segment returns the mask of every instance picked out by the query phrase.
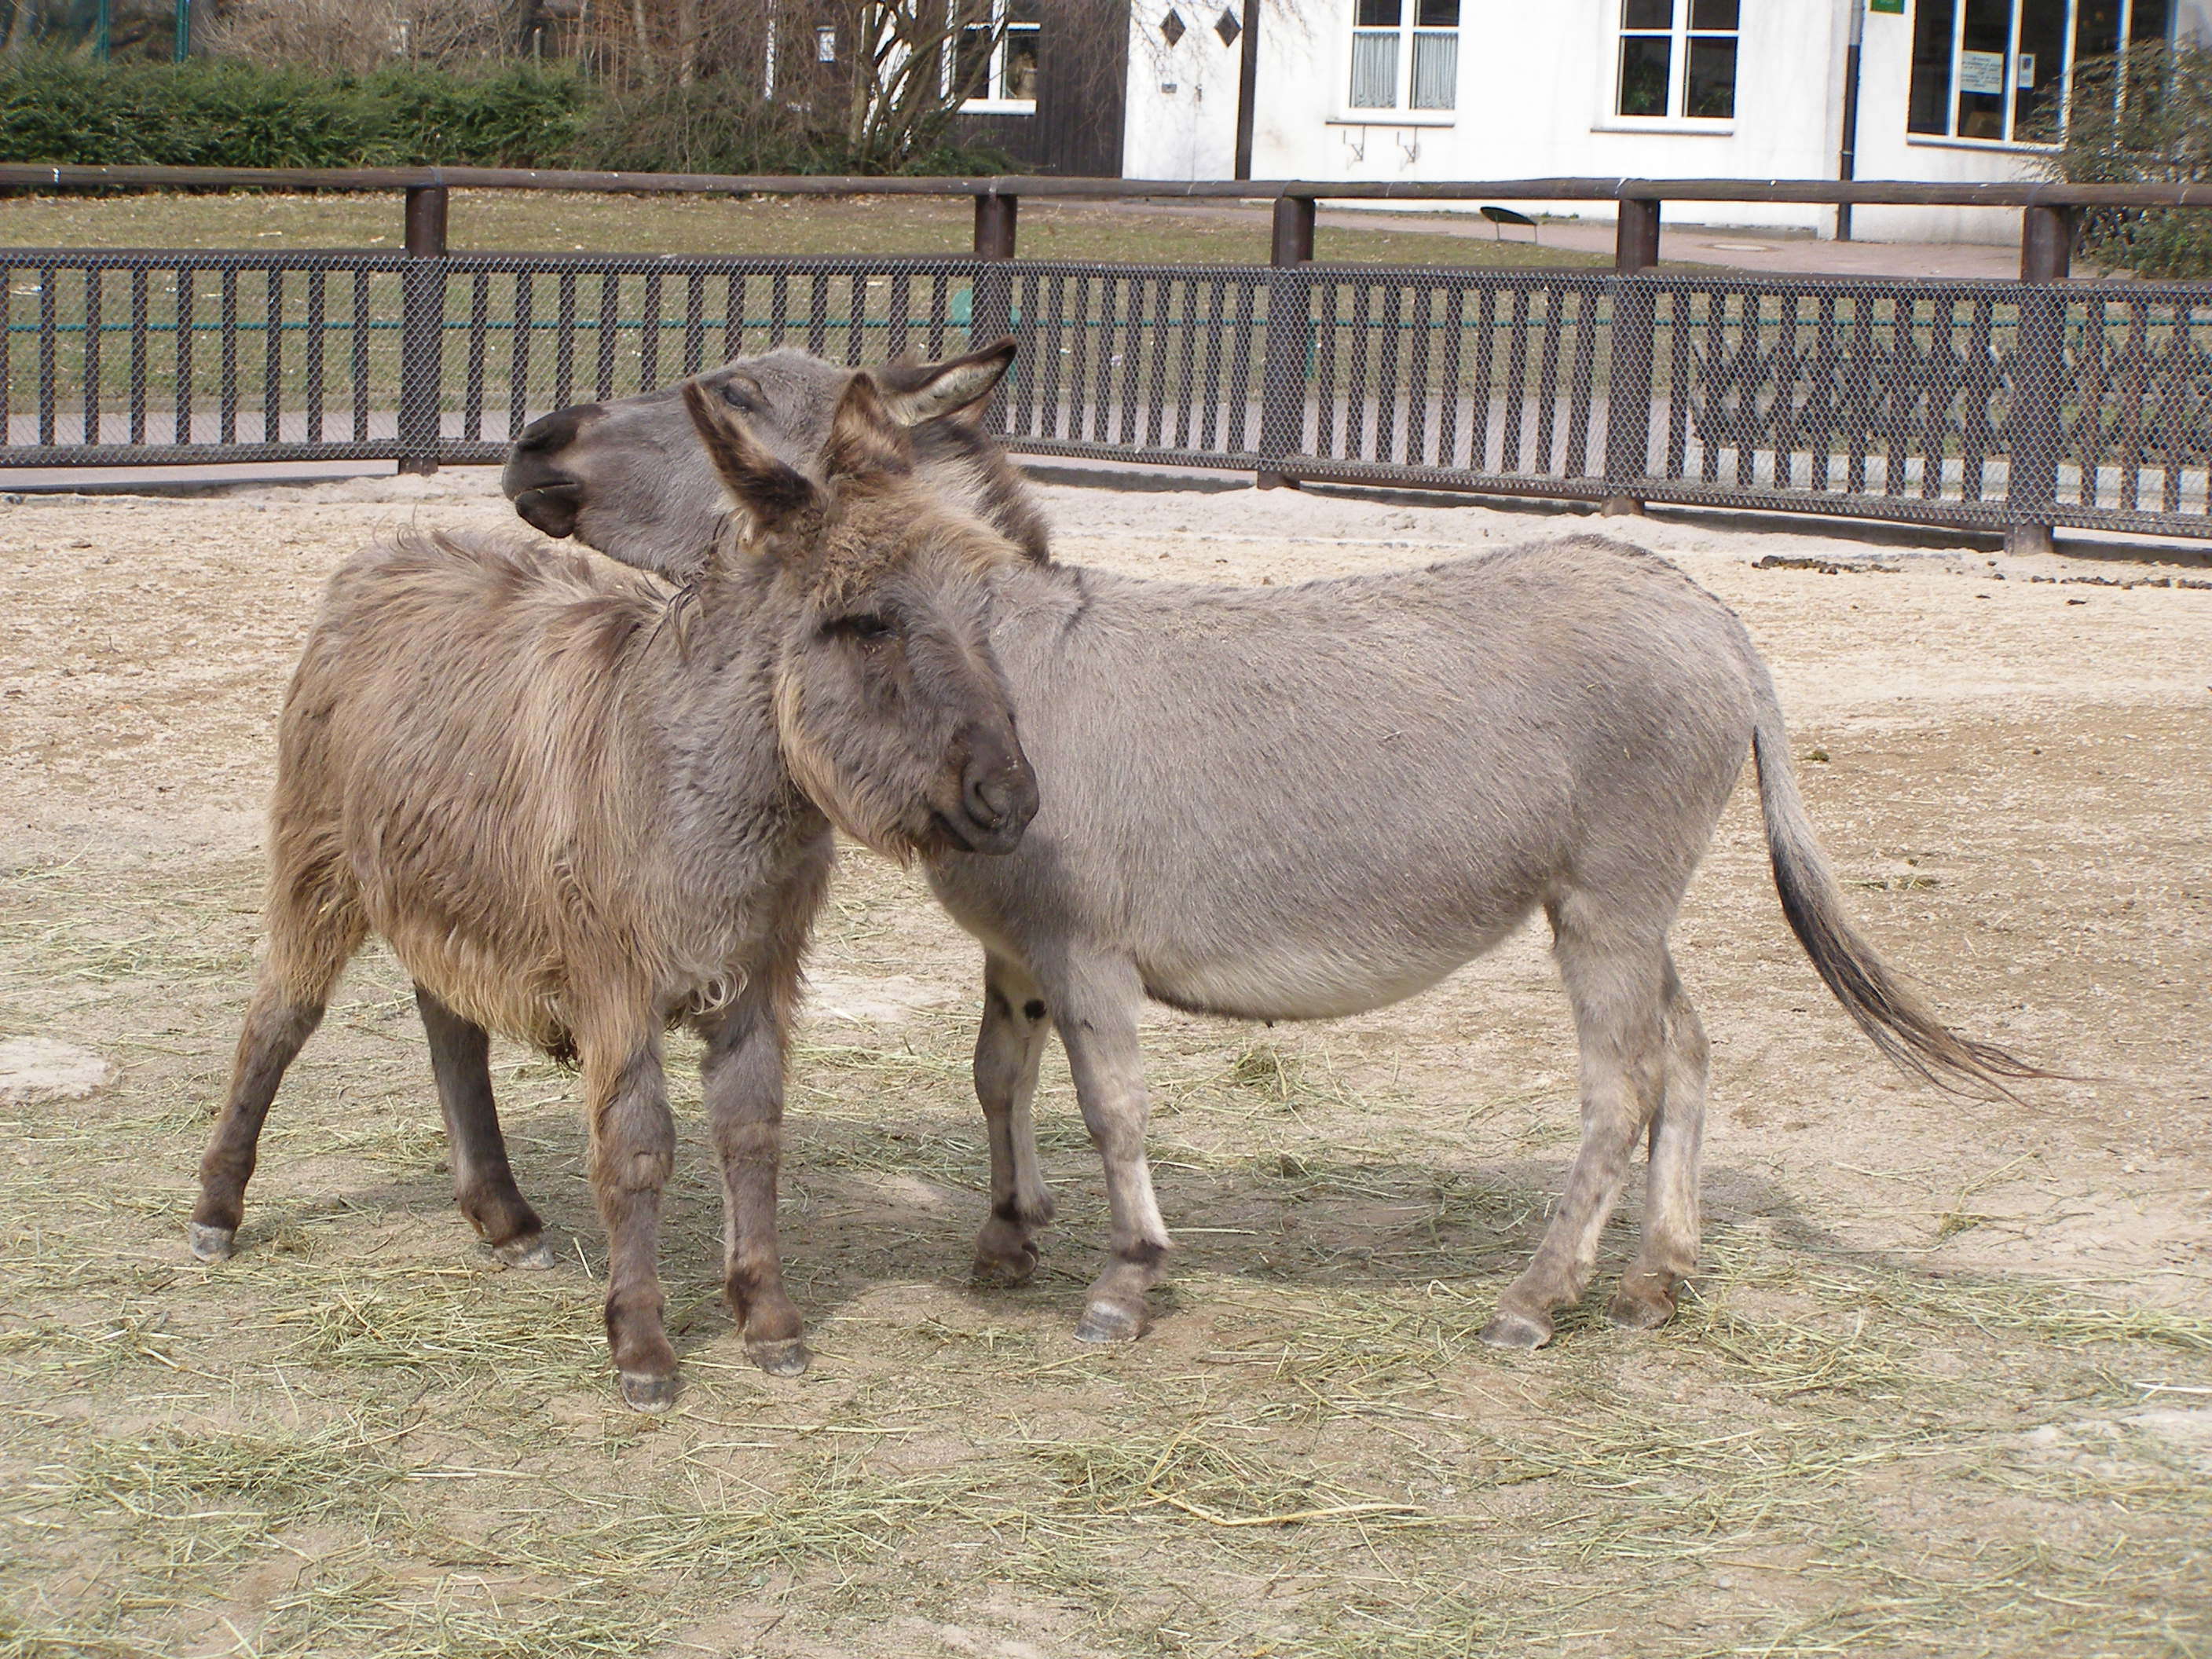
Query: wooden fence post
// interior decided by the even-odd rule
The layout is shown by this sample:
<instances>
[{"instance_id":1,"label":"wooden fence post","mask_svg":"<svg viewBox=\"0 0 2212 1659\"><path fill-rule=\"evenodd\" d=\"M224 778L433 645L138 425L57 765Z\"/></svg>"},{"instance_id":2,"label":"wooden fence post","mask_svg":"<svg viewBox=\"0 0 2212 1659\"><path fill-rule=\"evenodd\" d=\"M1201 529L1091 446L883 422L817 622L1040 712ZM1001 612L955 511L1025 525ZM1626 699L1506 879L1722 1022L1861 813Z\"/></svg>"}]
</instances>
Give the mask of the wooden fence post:
<instances>
[{"instance_id":1,"label":"wooden fence post","mask_svg":"<svg viewBox=\"0 0 2212 1659\"><path fill-rule=\"evenodd\" d=\"M1259 489L1297 488L1297 479L1266 462L1285 460L1297 451L1303 439L1306 387L1312 343L1310 280L1300 268L1313 258L1316 206L1314 198L1283 196L1274 202L1265 354L1262 369L1261 450L1263 464L1255 475Z\"/></svg>"},{"instance_id":2,"label":"wooden fence post","mask_svg":"<svg viewBox=\"0 0 2212 1659\"><path fill-rule=\"evenodd\" d=\"M449 191L443 185L410 186L405 191L405 248L408 262L402 273L403 301L398 421L401 473L428 474L437 471L441 434L441 388L445 301L444 258L447 253Z\"/></svg>"},{"instance_id":3,"label":"wooden fence post","mask_svg":"<svg viewBox=\"0 0 2212 1659\"><path fill-rule=\"evenodd\" d=\"M2006 551L2015 555L2054 551L2053 526L2059 456L2063 442L2066 298L2063 285L2068 277L2079 209L2031 206L2022 210L2021 281L2032 286L2021 300L2008 434L2008 465L2006 499Z\"/></svg>"},{"instance_id":4,"label":"wooden fence post","mask_svg":"<svg viewBox=\"0 0 2212 1659\"><path fill-rule=\"evenodd\" d=\"M1658 199L1622 198L1619 203L1606 404L1605 494L1599 510L1605 515L1641 515L1645 505L1634 486L1650 472L1649 447L1656 349L1656 289L1646 275L1658 261L1662 204Z\"/></svg>"}]
</instances>

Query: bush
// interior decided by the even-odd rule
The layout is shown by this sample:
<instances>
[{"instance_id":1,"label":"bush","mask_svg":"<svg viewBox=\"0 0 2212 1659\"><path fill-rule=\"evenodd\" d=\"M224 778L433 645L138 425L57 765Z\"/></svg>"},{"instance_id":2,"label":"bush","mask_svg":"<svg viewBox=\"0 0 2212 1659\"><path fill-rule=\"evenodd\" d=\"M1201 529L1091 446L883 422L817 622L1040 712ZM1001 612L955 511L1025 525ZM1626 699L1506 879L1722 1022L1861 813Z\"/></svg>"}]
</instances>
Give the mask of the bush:
<instances>
[{"instance_id":1,"label":"bush","mask_svg":"<svg viewBox=\"0 0 2212 1659\"><path fill-rule=\"evenodd\" d=\"M0 59L0 161L99 165L174 165L274 167L442 164L542 167L567 160L592 98L589 83L570 70L518 65L476 76L393 66L365 77L329 76L235 62L192 61L181 65L96 64L80 57L34 53Z\"/></svg>"},{"instance_id":2,"label":"bush","mask_svg":"<svg viewBox=\"0 0 2212 1659\"><path fill-rule=\"evenodd\" d=\"M2212 46L2191 43L2171 46L2146 44L2131 46L2125 58L2086 59L2077 65L2064 143L2045 166L2051 176L2075 183L2212 183ZM2212 276L2212 211L2198 210L2094 210L2083 217L2082 252L2097 264L2153 277L2192 279Z\"/></svg>"},{"instance_id":3,"label":"bush","mask_svg":"<svg viewBox=\"0 0 2212 1659\"><path fill-rule=\"evenodd\" d=\"M871 171L840 131L823 127L805 110L762 100L750 77L714 76L694 83L644 90L605 100L584 125L573 151L574 166L617 170L747 174L834 174ZM945 144L908 161L899 173L974 175L1010 171L1005 155L988 147Z\"/></svg>"}]
</instances>

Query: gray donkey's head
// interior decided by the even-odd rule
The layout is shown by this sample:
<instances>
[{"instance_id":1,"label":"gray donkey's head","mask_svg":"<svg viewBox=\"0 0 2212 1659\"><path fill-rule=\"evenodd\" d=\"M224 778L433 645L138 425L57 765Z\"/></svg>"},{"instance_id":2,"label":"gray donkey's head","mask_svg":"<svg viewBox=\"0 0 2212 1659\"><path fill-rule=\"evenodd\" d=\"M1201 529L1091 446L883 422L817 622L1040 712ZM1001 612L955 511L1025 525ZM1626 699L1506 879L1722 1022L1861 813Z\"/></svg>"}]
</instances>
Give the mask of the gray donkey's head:
<instances>
[{"instance_id":1,"label":"gray donkey's head","mask_svg":"<svg viewBox=\"0 0 2212 1659\"><path fill-rule=\"evenodd\" d=\"M730 503L687 415L681 386L627 398L559 410L531 422L512 447L501 483L520 516L544 534L576 538L617 560L682 581L696 574L700 550L710 546ZM900 362L871 371L888 418L909 429L915 475L951 502L986 520L1037 562L1047 560L1045 528L1014 468L978 422L981 409L1014 359L1015 342L1006 337L979 351L937 362ZM708 371L692 382L743 416L748 431L774 458L819 481L834 415L856 371L784 348Z\"/></svg>"},{"instance_id":2,"label":"gray donkey's head","mask_svg":"<svg viewBox=\"0 0 2212 1659\"><path fill-rule=\"evenodd\" d=\"M988 639L988 573L1024 556L1012 543L967 514L947 509L935 489L915 477L911 433L891 416L873 377L851 374L824 425L813 477L791 466L755 438L750 421L715 390L692 381L680 386L678 401L714 488L735 520L701 562L702 629L777 619L769 697L783 762L802 790L847 834L889 855L1011 852L1037 810L1036 782L1018 741L1011 696Z\"/></svg>"}]
</instances>

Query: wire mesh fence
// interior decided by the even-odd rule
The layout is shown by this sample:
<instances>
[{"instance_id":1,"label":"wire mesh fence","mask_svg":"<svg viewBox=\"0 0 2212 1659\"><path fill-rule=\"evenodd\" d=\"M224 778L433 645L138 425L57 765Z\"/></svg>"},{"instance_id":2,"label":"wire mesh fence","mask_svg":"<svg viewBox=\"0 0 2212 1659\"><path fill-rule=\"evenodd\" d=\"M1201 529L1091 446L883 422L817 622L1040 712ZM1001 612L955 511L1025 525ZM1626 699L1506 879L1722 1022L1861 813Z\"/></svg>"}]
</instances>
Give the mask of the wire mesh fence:
<instances>
[{"instance_id":1,"label":"wire mesh fence","mask_svg":"<svg viewBox=\"0 0 2212 1659\"><path fill-rule=\"evenodd\" d=\"M1176 266L951 258L812 258L0 251L0 377L8 410L0 465L41 467L221 460L492 461L529 419L556 408L650 391L720 362L788 344L848 364L950 354L1011 331L1024 349L990 417L1016 450L1479 489L1814 510L1970 526L2057 524L2212 536L2212 294L2199 286L1655 275L1364 266Z\"/></svg>"}]
</instances>

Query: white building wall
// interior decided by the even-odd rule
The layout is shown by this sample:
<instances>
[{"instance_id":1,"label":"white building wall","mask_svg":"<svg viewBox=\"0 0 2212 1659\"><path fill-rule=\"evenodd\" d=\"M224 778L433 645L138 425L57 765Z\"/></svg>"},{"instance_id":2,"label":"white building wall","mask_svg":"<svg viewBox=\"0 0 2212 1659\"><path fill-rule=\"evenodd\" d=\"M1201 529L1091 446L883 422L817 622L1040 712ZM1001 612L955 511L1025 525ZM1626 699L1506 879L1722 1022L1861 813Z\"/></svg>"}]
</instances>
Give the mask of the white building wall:
<instances>
[{"instance_id":1,"label":"white building wall","mask_svg":"<svg viewBox=\"0 0 2212 1659\"><path fill-rule=\"evenodd\" d=\"M1252 169L1258 179L1451 180L1553 176L1823 179L1838 176L1845 55L1853 15L1866 0L1743 0L1736 114L1731 122L1629 120L1613 116L1620 0L1462 0L1457 110L1436 113L1354 112L1347 105L1352 0L1265 0ZM1134 0L1124 173L1135 178L1230 178L1233 167L1238 47L1224 47L1207 13L1172 0L1188 31L1170 49L1158 32L1170 0ZM1856 175L1862 179L2002 181L2034 175L2032 152L1906 137L1912 17L1865 13ZM2008 243L2018 237L2018 213L2000 210L1858 208L1854 234L1867 240L1966 240ZM1832 208L1684 202L1666 207L1669 222L1794 228L1832 234ZM1611 218L1610 203L1528 204L1539 211ZM2212 0L2181 0L2185 13L2212 10Z\"/></svg>"}]
</instances>

